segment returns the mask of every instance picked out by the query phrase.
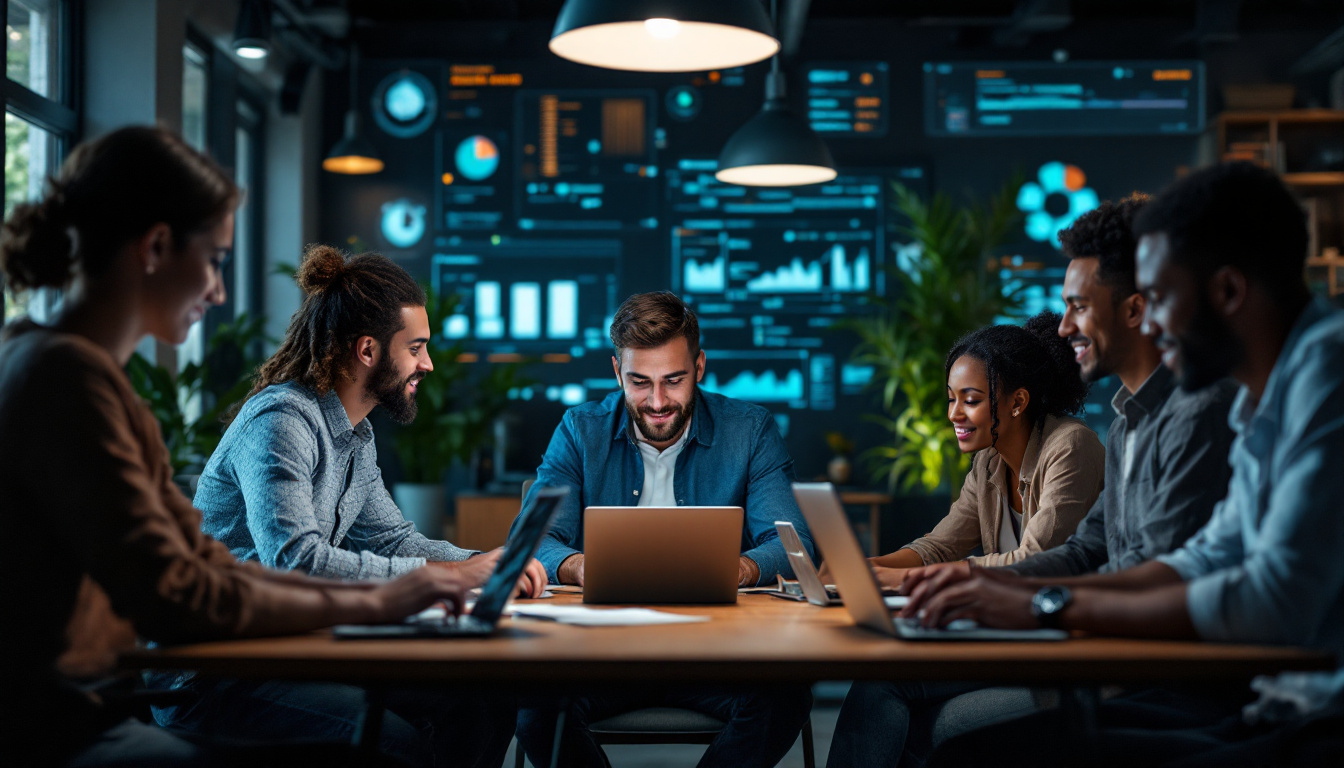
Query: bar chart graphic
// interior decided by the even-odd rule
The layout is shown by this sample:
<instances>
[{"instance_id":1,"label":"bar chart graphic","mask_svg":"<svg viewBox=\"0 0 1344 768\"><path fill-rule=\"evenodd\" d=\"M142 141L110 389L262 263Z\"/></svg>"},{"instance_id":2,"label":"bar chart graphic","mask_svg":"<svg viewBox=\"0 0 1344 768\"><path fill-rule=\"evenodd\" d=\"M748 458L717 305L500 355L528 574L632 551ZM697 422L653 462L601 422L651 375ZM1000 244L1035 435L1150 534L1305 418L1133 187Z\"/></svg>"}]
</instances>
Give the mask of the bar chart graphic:
<instances>
[{"instance_id":1,"label":"bar chart graphic","mask_svg":"<svg viewBox=\"0 0 1344 768\"><path fill-rule=\"evenodd\" d=\"M708 353L707 369L700 386L705 390L729 397L762 404L774 404L800 408L807 408L808 352L800 350L751 350L729 351L713 350Z\"/></svg>"},{"instance_id":2,"label":"bar chart graphic","mask_svg":"<svg viewBox=\"0 0 1344 768\"><path fill-rule=\"evenodd\" d=\"M605 345L607 328L615 309L619 277L619 241L592 241L531 241L459 243L459 247L435 254L432 261L433 285L442 293L455 293L460 299L459 311L446 319L441 334L454 341L481 342L481 351L574 352Z\"/></svg>"}]
</instances>

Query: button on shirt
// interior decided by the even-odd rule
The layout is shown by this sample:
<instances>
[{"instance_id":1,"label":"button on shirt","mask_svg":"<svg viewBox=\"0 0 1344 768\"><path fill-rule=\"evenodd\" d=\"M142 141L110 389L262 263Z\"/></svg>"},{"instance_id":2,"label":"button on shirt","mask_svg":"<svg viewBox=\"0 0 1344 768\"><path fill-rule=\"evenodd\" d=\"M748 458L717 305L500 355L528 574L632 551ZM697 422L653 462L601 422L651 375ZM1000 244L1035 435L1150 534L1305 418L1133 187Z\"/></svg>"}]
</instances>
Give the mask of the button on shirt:
<instances>
[{"instance_id":1,"label":"button on shirt","mask_svg":"<svg viewBox=\"0 0 1344 768\"><path fill-rule=\"evenodd\" d=\"M1230 378L1194 393L1177 388L1173 373L1159 365L1134 394L1122 386L1111 401L1116 416L1108 431L1105 464L1105 489L1072 535L1062 544L1007 567L1020 575L1045 577L1078 575L1095 571L1110 572L1137 565L1181 546L1207 522L1215 505L1226 495L1231 470L1227 459L1234 434L1226 421L1237 389Z\"/></svg>"},{"instance_id":2,"label":"button on shirt","mask_svg":"<svg viewBox=\"0 0 1344 768\"><path fill-rule=\"evenodd\" d=\"M1238 394L1230 420L1236 435L1231 451L1232 476L1227 497L1217 506L1208 525L1176 552L1159 558L1187 581L1187 610L1198 635L1205 640L1307 646L1335 653L1338 665L1344 654L1344 518L1339 504L1344 497L1344 330L1344 315L1318 299L1303 311L1285 343L1258 404L1244 387ZM1338 666L1335 672L1295 676L1284 681L1289 689L1330 689L1334 708L1344 704L1344 674Z\"/></svg>"},{"instance_id":3,"label":"button on shirt","mask_svg":"<svg viewBox=\"0 0 1344 768\"><path fill-rule=\"evenodd\" d=\"M637 438L636 442L644 464L644 483L638 506L645 507L670 507L679 505L675 497L674 480L676 461L686 444L690 429L689 419L679 438L671 445L661 451L647 442L636 424L634 427Z\"/></svg>"}]
</instances>

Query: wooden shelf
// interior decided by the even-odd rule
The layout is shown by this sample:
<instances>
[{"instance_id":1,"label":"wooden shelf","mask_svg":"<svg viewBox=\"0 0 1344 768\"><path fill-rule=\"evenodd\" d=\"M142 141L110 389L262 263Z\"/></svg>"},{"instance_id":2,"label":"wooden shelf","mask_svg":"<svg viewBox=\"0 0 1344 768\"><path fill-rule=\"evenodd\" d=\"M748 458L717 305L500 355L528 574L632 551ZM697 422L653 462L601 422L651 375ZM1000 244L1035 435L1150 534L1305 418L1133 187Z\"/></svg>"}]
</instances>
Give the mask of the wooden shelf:
<instances>
[{"instance_id":1,"label":"wooden shelf","mask_svg":"<svg viewBox=\"0 0 1344 768\"><path fill-rule=\"evenodd\" d=\"M1232 124L1236 125L1275 122L1280 124L1291 123L1315 123L1344 122L1344 110L1314 109L1299 109L1295 110L1267 111L1231 111L1220 113L1217 118L1218 122L1225 125Z\"/></svg>"},{"instance_id":2,"label":"wooden shelf","mask_svg":"<svg viewBox=\"0 0 1344 768\"><path fill-rule=\"evenodd\" d=\"M1344 172L1305 172L1301 173L1285 173L1281 175L1285 182L1294 186L1329 186L1344 185Z\"/></svg>"}]
</instances>

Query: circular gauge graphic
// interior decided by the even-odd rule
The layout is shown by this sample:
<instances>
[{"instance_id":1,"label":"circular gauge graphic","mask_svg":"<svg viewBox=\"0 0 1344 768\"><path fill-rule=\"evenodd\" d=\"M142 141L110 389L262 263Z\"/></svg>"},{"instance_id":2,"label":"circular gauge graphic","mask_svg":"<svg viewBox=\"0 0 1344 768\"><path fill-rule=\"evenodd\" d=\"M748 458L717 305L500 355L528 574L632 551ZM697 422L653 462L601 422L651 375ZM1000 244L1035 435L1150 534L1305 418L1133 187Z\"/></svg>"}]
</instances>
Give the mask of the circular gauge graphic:
<instances>
[{"instance_id":1,"label":"circular gauge graphic","mask_svg":"<svg viewBox=\"0 0 1344 768\"><path fill-rule=\"evenodd\" d=\"M686 121L693 119L699 114L703 100L698 90L691 86L681 85L669 89L666 96L666 107L670 115L679 120Z\"/></svg>"},{"instance_id":2,"label":"circular gauge graphic","mask_svg":"<svg viewBox=\"0 0 1344 768\"><path fill-rule=\"evenodd\" d=\"M1018 192L1017 206L1026 216L1025 226L1026 234L1033 240L1049 243L1058 249L1062 247L1057 234L1069 226L1081 215L1097 207L1100 203L1097 193L1086 185L1086 175L1080 167L1060 162L1045 163L1039 170L1036 181L1027 181Z\"/></svg>"},{"instance_id":3,"label":"circular gauge graphic","mask_svg":"<svg viewBox=\"0 0 1344 768\"><path fill-rule=\"evenodd\" d=\"M437 115L438 108L435 88L428 78L418 72L410 70L400 70L389 75L380 82L373 94L373 113L375 121L380 128L392 136L400 138L410 138L421 134L432 125Z\"/></svg>"},{"instance_id":4,"label":"circular gauge graphic","mask_svg":"<svg viewBox=\"0 0 1344 768\"><path fill-rule=\"evenodd\" d=\"M384 204L381 209L381 231L388 243L399 248L410 248L417 244L425 234L426 226L426 207L406 199L399 199Z\"/></svg>"},{"instance_id":5,"label":"circular gauge graphic","mask_svg":"<svg viewBox=\"0 0 1344 768\"><path fill-rule=\"evenodd\" d=\"M480 135L473 135L460 142L454 154L455 164L462 177L474 181L481 181L491 177L497 170L501 159L497 144L487 137Z\"/></svg>"}]
</instances>

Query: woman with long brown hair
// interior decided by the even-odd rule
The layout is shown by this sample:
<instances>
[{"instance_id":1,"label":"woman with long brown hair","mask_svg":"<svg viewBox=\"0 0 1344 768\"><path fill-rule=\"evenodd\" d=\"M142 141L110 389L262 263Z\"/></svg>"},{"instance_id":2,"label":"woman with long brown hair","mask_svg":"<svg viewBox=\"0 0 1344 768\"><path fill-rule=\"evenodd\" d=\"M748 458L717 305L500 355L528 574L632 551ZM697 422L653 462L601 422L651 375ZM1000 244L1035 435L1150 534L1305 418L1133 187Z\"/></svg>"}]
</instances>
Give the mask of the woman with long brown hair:
<instances>
[{"instance_id":1,"label":"woman with long brown hair","mask_svg":"<svg viewBox=\"0 0 1344 768\"><path fill-rule=\"evenodd\" d=\"M386 583L346 583L316 579L240 563L220 544L199 532L200 515L176 488L160 428L121 370L146 335L168 344L182 343L193 323L226 298L220 268L232 245L233 213L241 193L222 169L167 130L130 126L83 145L71 154L41 200L17 207L4 225L0 263L11 289L65 288L63 305L53 324L44 327L27 320L6 326L0 348L0 487L5 490L0 522L11 543L0 570L6 586L0 604L6 623L0 702L6 715L0 753L15 764L201 764L201 747L120 714L88 686L111 675L117 654L144 640L185 641L304 632L338 623L394 621L443 599L460 606L464 588L455 573L426 568Z\"/></svg>"}]
</instances>

